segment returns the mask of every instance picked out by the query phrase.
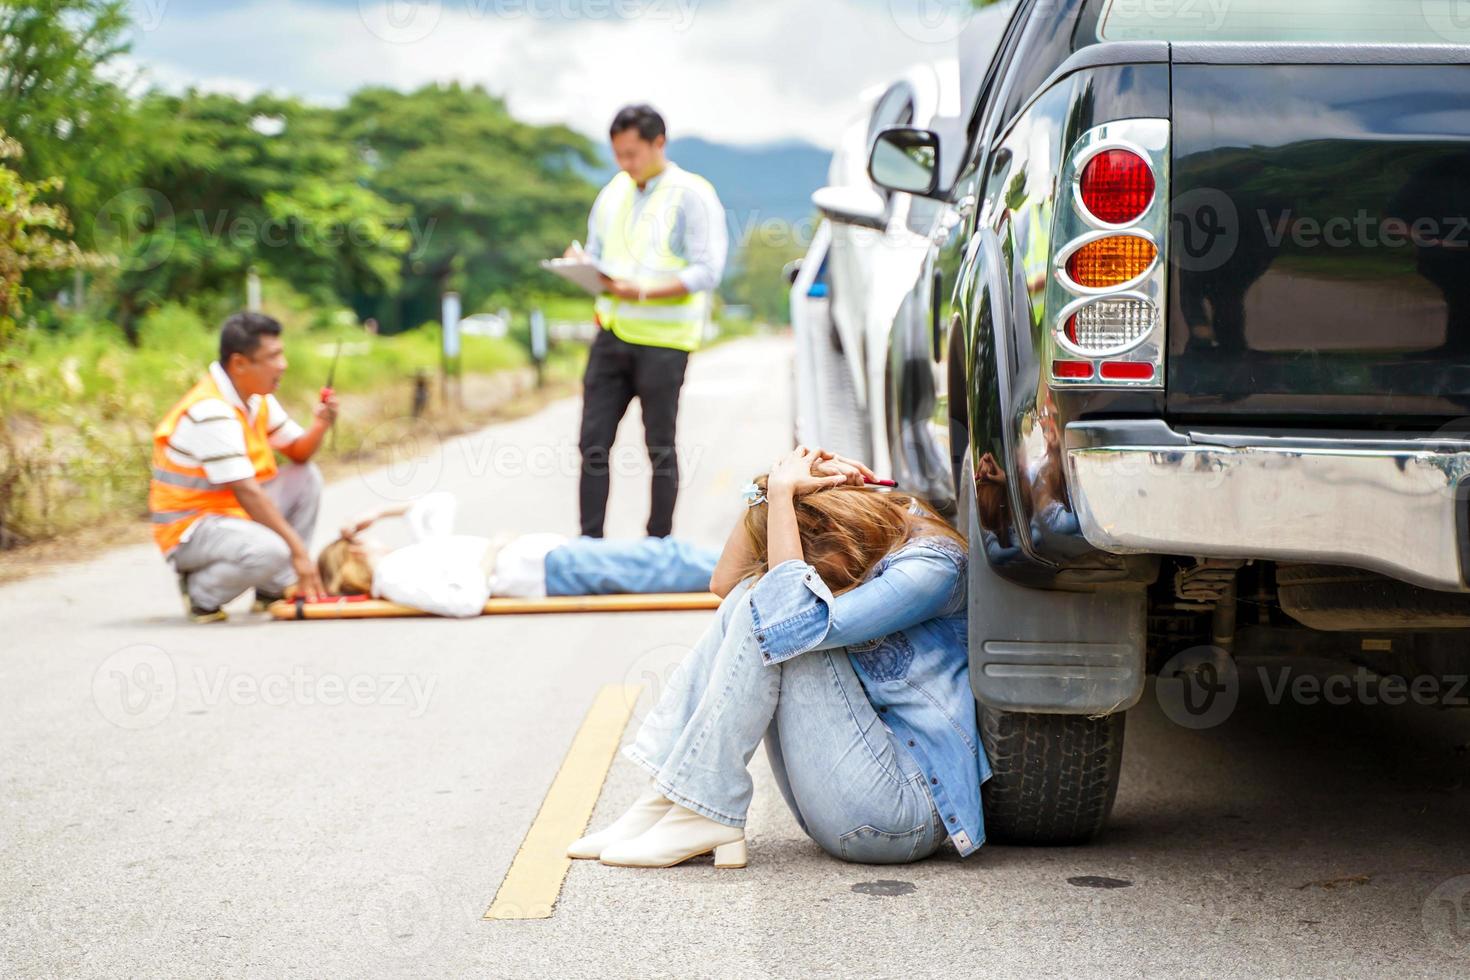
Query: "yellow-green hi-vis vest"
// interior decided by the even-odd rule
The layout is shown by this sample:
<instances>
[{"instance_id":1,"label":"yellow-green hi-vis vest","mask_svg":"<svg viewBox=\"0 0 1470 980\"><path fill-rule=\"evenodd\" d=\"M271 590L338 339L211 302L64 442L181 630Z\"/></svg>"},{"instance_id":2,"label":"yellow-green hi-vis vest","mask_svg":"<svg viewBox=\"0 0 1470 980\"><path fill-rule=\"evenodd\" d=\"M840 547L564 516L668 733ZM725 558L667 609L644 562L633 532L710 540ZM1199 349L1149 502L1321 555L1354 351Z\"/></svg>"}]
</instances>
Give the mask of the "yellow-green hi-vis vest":
<instances>
[{"instance_id":1,"label":"yellow-green hi-vis vest","mask_svg":"<svg viewBox=\"0 0 1470 980\"><path fill-rule=\"evenodd\" d=\"M665 285L690 263L673 251L672 242L680 210L700 207L714 195L706 180L681 169L670 168L664 171L637 217L633 218L636 184L626 172L619 172L610 182L599 220L601 247L599 263L607 274L650 288ZM710 310L711 292L703 291L672 298L624 301L605 293L596 299L595 309L599 322L628 343L693 351L699 348ZM710 220L725 220L719 214L706 216ZM697 192L706 189L703 199Z\"/></svg>"}]
</instances>

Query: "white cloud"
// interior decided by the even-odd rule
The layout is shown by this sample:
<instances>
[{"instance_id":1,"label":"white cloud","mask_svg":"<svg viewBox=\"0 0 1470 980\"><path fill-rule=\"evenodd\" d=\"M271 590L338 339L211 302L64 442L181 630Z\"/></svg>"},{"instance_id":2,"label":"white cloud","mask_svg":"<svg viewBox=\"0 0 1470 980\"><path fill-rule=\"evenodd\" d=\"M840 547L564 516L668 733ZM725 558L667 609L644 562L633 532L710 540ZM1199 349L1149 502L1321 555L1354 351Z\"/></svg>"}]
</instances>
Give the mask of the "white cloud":
<instances>
[{"instance_id":1,"label":"white cloud","mask_svg":"<svg viewBox=\"0 0 1470 980\"><path fill-rule=\"evenodd\" d=\"M190 84L237 93L270 90L335 104L361 85L376 84L405 89L436 81L476 82L505 97L517 116L536 122L563 122L600 140L615 109L628 102L651 101L667 117L672 132L741 145L795 137L833 147L862 87L887 81L913 63L954 56L953 32L943 20L945 0L368 0L344 6L297 0L254 0L245 4L189 13L164 6L137 37L133 57L155 83L174 90Z\"/></svg>"}]
</instances>

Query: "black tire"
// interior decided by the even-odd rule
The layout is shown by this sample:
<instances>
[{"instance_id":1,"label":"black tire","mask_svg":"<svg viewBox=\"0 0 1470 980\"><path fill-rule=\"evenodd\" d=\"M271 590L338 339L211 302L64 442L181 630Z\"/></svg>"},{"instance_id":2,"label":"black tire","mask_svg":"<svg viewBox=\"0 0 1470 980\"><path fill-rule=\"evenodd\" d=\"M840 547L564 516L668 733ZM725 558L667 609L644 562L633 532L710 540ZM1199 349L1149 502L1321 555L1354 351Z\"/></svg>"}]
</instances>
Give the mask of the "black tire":
<instances>
[{"instance_id":1,"label":"black tire","mask_svg":"<svg viewBox=\"0 0 1470 980\"><path fill-rule=\"evenodd\" d=\"M1121 712L1095 719L1084 716L1000 711L979 707L982 739L994 774L983 786L983 805L987 840L999 843L1054 845L1083 843L1095 837L1104 828L1116 795L1123 749L1125 714Z\"/></svg>"}]
</instances>

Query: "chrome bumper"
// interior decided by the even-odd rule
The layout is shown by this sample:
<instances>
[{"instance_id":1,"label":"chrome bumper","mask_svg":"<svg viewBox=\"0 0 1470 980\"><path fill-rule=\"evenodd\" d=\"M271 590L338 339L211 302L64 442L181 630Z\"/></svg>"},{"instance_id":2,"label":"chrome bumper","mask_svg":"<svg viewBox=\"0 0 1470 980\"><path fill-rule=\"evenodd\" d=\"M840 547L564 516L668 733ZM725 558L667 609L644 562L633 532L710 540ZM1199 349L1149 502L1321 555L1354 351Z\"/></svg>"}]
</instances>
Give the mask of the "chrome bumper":
<instances>
[{"instance_id":1,"label":"chrome bumper","mask_svg":"<svg viewBox=\"0 0 1470 980\"><path fill-rule=\"evenodd\" d=\"M1158 421L1072 423L1066 428L1067 467L1073 504L1084 536L1094 547L1107 552L1309 561L1360 567L1433 589L1468 592L1463 565L1466 529L1463 479L1470 474L1470 440L1460 436L1417 439L1373 435L1333 437L1291 436L1271 432L1177 431Z\"/></svg>"}]
</instances>

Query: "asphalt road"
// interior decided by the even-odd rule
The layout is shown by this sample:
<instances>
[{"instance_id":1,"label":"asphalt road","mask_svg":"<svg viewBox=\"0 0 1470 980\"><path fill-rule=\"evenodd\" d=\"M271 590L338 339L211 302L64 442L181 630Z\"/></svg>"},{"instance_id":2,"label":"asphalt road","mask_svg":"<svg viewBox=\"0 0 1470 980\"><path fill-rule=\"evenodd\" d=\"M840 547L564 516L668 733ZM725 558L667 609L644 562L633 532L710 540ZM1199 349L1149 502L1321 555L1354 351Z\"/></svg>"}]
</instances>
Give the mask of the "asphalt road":
<instances>
[{"instance_id":1,"label":"asphalt road","mask_svg":"<svg viewBox=\"0 0 1470 980\"><path fill-rule=\"evenodd\" d=\"M708 623L708 612L282 624L239 611L228 624L192 626L180 618L172 580L151 547L135 547L0 589L0 971L9 976L413 976L576 977L943 976L1462 976L1470 971L1470 711L1278 700L1248 665L1239 705L1222 724L1197 731L1168 721L1151 688L1130 719L1124 777L1111 831L1093 847L1051 849L987 847L962 862L952 851L918 865L874 867L838 863L799 833L757 752L748 869L714 870L708 858L662 872L573 863L552 917L518 922L483 919L596 693L607 683L657 684ZM443 487L461 495L463 530L575 530L575 400L442 444L429 433L396 466L362 473L328 488L323 530L374 502ZM716 546L739 509L737 489L790 443L790 345L783 339L754 339L713 348L693 359L680 421L686 481L675 524L678 533ZM623 428L609 535L640 534L648 496L636 412ZM637 795L637 772L616 757L591 822L605 826Z\"/></svg>"}]
</instances>

